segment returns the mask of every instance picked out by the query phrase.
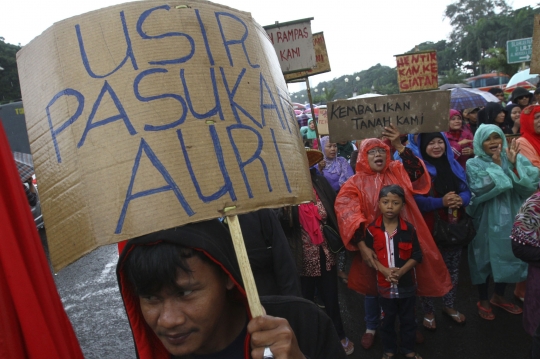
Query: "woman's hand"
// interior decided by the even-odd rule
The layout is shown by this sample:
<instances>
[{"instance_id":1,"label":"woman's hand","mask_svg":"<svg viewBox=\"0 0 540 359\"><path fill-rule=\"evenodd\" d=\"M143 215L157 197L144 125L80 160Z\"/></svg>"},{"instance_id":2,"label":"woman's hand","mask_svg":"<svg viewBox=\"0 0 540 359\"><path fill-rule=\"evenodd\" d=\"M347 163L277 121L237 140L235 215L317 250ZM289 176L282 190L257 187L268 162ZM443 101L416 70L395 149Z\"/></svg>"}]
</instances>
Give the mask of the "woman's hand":
<instances>
[{"instance_id":1,"label":"woman's hand","mask_svg":"<svg viewBox=\"0 0 540 359\"><path fill-rule=\"evenodd\" d=\"M462 152L461 150L462 155L469 156L474 155L474 150L472 148L466 147L468 148L462 148Z\"/></svg>"},{"instance_id":2,"label":"woman's hand","mask_svg":"<svg viewBox=\"0 0 540 359\"><path fill-rule=\"evenodd\" d=\"M323 160L319 162L318 165L319 172L322 174L323 171L326 166L326 164L325 160Z\"/></svg>"},{"instance_id":3,"label":"woman's hand","mask_svg":"<svg viewBox=\"0 0 540 359\"><path fill-rule=\"evenodd\" d=\"M519 143L517 143L515 138L513 138L511 142L509 147L506 150L508 160L514 165L515 165L517 157L518 154L520 150L519 147Z\"/></svg>"},{"instance_id":4,"label":"woman's hand","mask_svg":"<svg viewBox=\"0 0 540 359\"><path fill-rule=\"evenodd\" d=\"M453 200L455 196L456 195L454 191L450 191L452 192L449 192L442 197L443 205L445 207L449 207Z\"/></svg>"},{"instance_id":5,"label":"woman's hand","mask_svg":"<svg viewBox=\"0 0 540 359\"><path fill-rule=\"evenodd\" d=\"M399 130L392 124L391 123L388 127L384 127L384 131L382 132L383 138L385 137L389 140L390 140L393 147L400 152L402 151L404 147L401 143Z\"/></svg>"},{"instance_id":6,"label":"woman's hand","mask_svg":"<svg viewBox=\"0 0 540 359\"><path fill-rule=\"evenodd\" d=\"M499 145L499 146L495 151L492 157L493 162L500 166L501 166L501 159L502 145ZM508 149L507 150L508 152Z\"/></svg>"},{"instance_id":7,"label":"woman's hand","mask_svg":"<svg viewBox=\"0 0 540 359\"><path fill-rule=\"evenodd\" d=\"M358 247L360 251L362 257L362 261L372 268L373 268L377 269L377 265L378 259L376 253L371 249L362 241L358 242Z\"/></svg>"}]
</instances>

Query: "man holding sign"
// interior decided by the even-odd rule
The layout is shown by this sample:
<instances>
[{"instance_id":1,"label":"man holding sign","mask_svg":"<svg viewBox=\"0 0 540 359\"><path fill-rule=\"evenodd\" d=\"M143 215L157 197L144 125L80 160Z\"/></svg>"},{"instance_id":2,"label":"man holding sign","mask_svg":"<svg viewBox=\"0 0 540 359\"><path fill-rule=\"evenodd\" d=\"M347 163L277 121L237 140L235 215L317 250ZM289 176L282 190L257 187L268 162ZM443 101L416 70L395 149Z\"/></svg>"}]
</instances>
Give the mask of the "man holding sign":
<instances>
[{"instance_id":1,"label":"man holding sign","mask_svg":"<svg viewBox=\"0 0 540 359\"><path fill-rule=\"evenodd\" d=\"M121 254L117 268L118 282L133 334L138 358L213 358L299 358L345 358L344 353L330 319L312 303L300 298L282 296L260 297L267 314L253 319L246 304L246 296L230 236L226 229L217 219L153 233L130 240Z\"/></svg>"}]
</instances>

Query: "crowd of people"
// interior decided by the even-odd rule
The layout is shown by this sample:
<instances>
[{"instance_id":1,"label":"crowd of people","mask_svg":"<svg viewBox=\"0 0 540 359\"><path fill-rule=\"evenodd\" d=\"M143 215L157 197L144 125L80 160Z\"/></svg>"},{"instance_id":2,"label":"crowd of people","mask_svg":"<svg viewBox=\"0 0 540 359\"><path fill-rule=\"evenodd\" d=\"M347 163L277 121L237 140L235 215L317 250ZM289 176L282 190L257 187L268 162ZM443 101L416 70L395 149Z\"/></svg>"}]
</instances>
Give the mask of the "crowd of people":
<instances>
[{"instance_id":1,"label":"crowd of people","mask_svg":"<svg viewBox=\"0 0 540 359\"><path fill-rule=\"evenodd\" d=\"M484 108L452 109L449 114L448 131L400 136L393 127L386 128L383 138L344 143L330 143L328 136L320 140L324 160L312 169L323 175L337 194L334 206L341 236L347 250L357 253L347 274L338 268L350 289L364 294L365 322L366 331L360 344L367 350L373 345L376 331L380 331L384 349L383 358L390 358L397 354L393 330L396 313L400 315L401 351L406 357L419 358L414 349L414 342L423 340L406 313L396 312L396 308L414 308L414 303L390 306L387 299L419 298L423 314L423 327L428 330L437 330L433 297L442 297L442 312L459 325L466 324L466 318L455 306L460 264L463 248L468 248L469 267L472 283L478 287L477 311L481 319L494 320L493 305L513 314L522 314L522 308L504 295L507 283L515 283L514 297L524 302L526 292L536 290L527 288L526 279L531 256L521 261L520 255L513 253L511 236L514 219L521 205L538 189L540 161L540 106L535 104L540 94L538 89L534 94L522 88L516 88L504 107L502 89L491 90L502 102L488 102ZM391 200L400 203L401 229L413 228L421 251L419 257L413 243L400 243L394 248L399 231L387 230L387 214L382 204L390 202L388 196L397 197ZM396 271L387 268L404 268L409 258L415 262L408 270L414 272L414 285L401 286ZM444 229L453 227L460 229L456 245L448 245ZM527 332L534 336L539 320L530 325ZM491 281L495 284L491 297L488 291ZM428 278L428 273L438 273L437 278ZM538 303L533 311L540 310ZM352 152L339 149L350 148ZM532 241L521 241L529 245ZM397 185L398 189L388 190Z\"/></svg>"},{"instance_id":2,"label":"crowd of people","mask_svg":"<svg viewBox=\"0 0 540 359\"><path fill-rule=\"evenodd\" d=\"M256 318L251 317L225 218L154 233L130 240L122 251L117 268L120 289L134 335L137 352L141 358L159 357L242 358L250 352L252 358L343 358L354 352L355 346L344 331L338 296L338 283L341 279L348 287L364 296L365 328L360 345L366 350L372 348L377 334L383 343L382 358L389 359L398 356L421 359L415 345L423 340L419 327L432 331L437 329L434 298L442 298L442 313L461 326L468 320L456 307L460 263L463 251L467 248L471 281L478 288L477 313L484 320L494 320L493 305L515 316L523 312L519 300L524 301L524 330L533 337L532 357L540 355L540 303L537 298L540 255L540 232L538 187L540 179L540 105L531 104L532 96L517 92L506 107L498 103L489 103L483 108L450 110L448 131L401 135L393 125L386 127L382 137L350 142L331 143L328 136L317 138L314 119L301 132L312 148L306 148L312 188L315 202L256 212L239 216L255 280L266 314ZM507 283L516 283L513 300L505 291ZM418 299L423 321L417 324L416 307Z\"/></svg>"}]
</instances>

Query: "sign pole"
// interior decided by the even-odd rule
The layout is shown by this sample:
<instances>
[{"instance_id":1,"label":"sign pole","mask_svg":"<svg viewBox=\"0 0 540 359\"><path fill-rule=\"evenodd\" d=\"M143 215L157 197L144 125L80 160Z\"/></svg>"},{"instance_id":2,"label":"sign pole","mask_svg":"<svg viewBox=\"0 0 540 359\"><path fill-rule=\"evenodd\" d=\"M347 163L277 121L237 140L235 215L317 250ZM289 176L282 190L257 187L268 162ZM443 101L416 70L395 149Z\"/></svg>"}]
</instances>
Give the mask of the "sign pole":
<instances>
[{"instance_id":1,"label":"sign pole","mask_svg":"<svg viewBox=\"0 0 540 359\"><path fill-rule=\"evenodd\" d=\"M248 301L248 303L252 317L258 317L264 315L264 311L261 304L254 278L249 261L241 229L237 215L230 216L227 216L227 220L229 227L242 278Z\"/></svg>"},{"instance_id":2,"label":"sign pole","mask_svg":"<svg viewBox=\"0 0 540 359\"><path fill-rule=\"evenodd\" d=\"M320 137L319 136L317 121L315 119L315 113L311 94L309 81L309 77L306 77L305 79L307 91L308 96L310 104L312 118L315 126L316 137L319 142Z\"/></svg>"}]
</instances>

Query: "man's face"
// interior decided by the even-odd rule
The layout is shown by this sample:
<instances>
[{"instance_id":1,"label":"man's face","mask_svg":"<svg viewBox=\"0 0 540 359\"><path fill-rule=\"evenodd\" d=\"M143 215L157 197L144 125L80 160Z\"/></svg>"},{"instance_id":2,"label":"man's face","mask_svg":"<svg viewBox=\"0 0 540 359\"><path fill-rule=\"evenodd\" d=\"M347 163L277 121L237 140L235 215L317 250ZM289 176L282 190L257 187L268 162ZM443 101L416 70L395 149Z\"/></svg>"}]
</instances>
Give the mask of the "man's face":
<instances>
[{"instance_id":1,"label":"man's face","mask_svg":"<svg viewBox=\"0 0 540 359\"><path fill-rule=\"evenodd\" d=\"M504 101L504 93L502 92L500 92L495 95L498 98L500 102Z\"/></svg>"},{"instance_id":2,"label":"man's face","mask_svg":"<svg viewBox=\"0 0 540 359\"><path fill-rule=\"evenodd\" d=\"M169 352L176 356L182 356L190 354L208 354L224 349L228 344L228 338L224 338L223 331L230 323L224 319L227 309L227 292L235 286L228 277L216 267L195 256L186 260L193 273L187 273L179 270L177 275L176 286L172 288L164 288L158 293L140 296L140 306L144 319L158 337Z\"/></svg>"}]
</instances>

